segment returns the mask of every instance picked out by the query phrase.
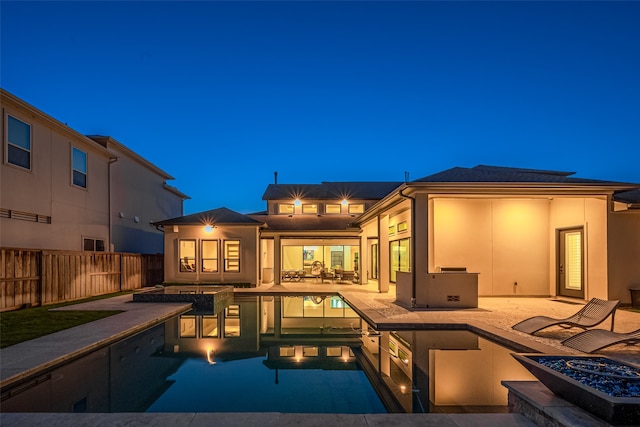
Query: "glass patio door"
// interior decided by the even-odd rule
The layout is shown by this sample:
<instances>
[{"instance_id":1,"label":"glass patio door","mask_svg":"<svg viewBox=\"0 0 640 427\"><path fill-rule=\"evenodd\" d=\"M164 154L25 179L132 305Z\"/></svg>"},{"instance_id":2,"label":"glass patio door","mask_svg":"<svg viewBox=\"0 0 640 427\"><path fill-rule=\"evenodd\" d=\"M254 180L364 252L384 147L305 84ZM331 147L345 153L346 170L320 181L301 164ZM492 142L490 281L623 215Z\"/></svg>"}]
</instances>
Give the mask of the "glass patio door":
<instances>
[{"instance_id":1,"label":"glass patio door","mask_svg":"<svg viewBox=\"0 0 640 427\"><path fill-rule=\"evenodd\" d=\"M558 263L557 267L558 287L558 295L579 298L584 298L583 251L583 228L578 228L574 229L558 230Z\"/></svg>"}]
</instances>

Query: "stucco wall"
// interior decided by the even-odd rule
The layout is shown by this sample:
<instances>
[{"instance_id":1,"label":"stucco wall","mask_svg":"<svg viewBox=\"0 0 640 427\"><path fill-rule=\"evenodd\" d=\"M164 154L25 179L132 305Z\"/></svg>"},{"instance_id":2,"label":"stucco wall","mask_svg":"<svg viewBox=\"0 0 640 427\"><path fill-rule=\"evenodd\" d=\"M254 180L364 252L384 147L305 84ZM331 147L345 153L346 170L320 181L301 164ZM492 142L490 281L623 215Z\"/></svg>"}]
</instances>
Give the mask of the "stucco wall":
<instances>
[{"instance_id":1,"label":"stucco wall","mask_svg":"<svg viewBox=\"0 0 640 427\"><path fill-rule=\"evenodd\" d=\"M607 201L603 198L599 199L593 198L569 198L555 197L551 202L549 238L550 244L549 262L551 267L549 271L549 278L551 294L556 295L556 271L557 255L556 230L565 228L584 227L585 293L585 300L595 297L607 299L608 295L607 284Z\"/></svg>"},{"instance_id":2,"label":"stucco wall","mask_svg":"<svg viewBox=\"0 0 640 427\"><path fill-rule=\"evenodd\" d=\"M114 250L118 251L138 253L160 253L164 252L163 243L163 233L150 224L154 222L182 216L182 198L164 188L165 178L138 163L122 151L114 150L119 160L111 165L112 192L111 215Z\"/></svg>"},{"instance_id":3,"label":"stucco wall","mask_svg":"<svg viewBox=\"0 0 640 427\"><path fill-rule=\"evenodd\" d=\"M62 125L58 126L25 107L3 96L3 109L2 132L3 138L2 163L0 167L0 206L5 209L20 211L51 217L51 225L6 218L0 219L0 246L11 247L76 250L82 250L82 237L104 239L107 249L109 244L108 207L108 153L92 141L67 129ZM31 171L7 163L5 156L7 113L31 126ZM71 152L73 146L87 153L87 189L73 186L71 174Z\"/></svg>"},{"instance_id":4,"label":"stucco wall","mask_svg":"<svg viewBox=\"0 0 640 427\"><path fill-rule=\"evenodd\" d=\"M258 276L258 264L259 245L258 228L254 226L218 226L210 233L206 233L203 226L177 226L177 233L172 226L165 226L165 282L246 282L259 285ZM235 240L240 240L240 272L224 272L223 264L224 256L222 244L219 245L218 260L219 272L202 272L198 260L196 272L179 272L179 239L196 239L196 259L200 258L201 240L217 240L221 242L226 239Z\"/></svg>"},{"instance_id":5,"label":"stucco wall","mask_svg":"<svg viewBox=\"0 0 640 427\"><path fill-rule=\"evenodd\" d=\"M479 295L549 295L548 281L549 263L548 219L549 203L546 199L520 199L451 199L441 198L433 200L434 220L434 243L433 258L435 267L466 267L469 272L479 273L478 286Z\"/></svg>"},{"instance_id":6,"label":"stucco wall","mask_svg":"<svg viewBox=\"0 0 640 427\"><path fill-rule=\"evenodd\" d=\"M609 260L608 267L609 299L618 299L628 305L631 301L630 288L640 289L640 212L613 212L608 214L608 222Z\"/></svg>"}]
</instances>

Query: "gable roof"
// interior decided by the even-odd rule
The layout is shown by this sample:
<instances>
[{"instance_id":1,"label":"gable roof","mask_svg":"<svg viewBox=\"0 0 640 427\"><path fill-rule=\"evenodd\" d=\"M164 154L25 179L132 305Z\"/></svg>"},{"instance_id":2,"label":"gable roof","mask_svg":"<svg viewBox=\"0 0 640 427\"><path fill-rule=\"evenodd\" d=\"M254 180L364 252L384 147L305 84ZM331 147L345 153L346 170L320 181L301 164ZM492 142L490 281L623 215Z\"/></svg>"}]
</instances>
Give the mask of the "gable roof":
<instances>
[{"instance_id":1,"label":"gable roof","mask_svg":"<svg viewBox=\"0 0 640 427\"><path fill-rule=\"evenodd\" d=\"M576 172L528 169L505 167L479 165L472 168L455 167L438 173L414 180L413 182L438 182L442 183L461 182L477 183L484 182L499 182L512 183L516 182L525 183L566 183L577 184L581 183L590 184L620 184L615 182L569 177Z\"/></svg>"},{"instance_id":2,"label":"gable roof","mask_svg":"<svg viewBox=\"0 0 640 427\"><path fill-rule=\"evenodd\" d=\"M264 224L246 215L236 212L225 207L224 207L184 216L165 220L153 223L155 225L159 225L163 226L168 225L246 225L260 226Z\"/></svg>"},{"instance_id":3,"label":"gable roof","mask_svg":"<svg viewBox=\"0 0 640 427\"><path fill-rule=\"evenodd\" d=\"M262 200L288 200L298 198L328 200L344 199L357 200L376 200L384 197L397 187L403 182L323 182L320 184L269 184L262 197Z\"/></svg>"}]
</instances>

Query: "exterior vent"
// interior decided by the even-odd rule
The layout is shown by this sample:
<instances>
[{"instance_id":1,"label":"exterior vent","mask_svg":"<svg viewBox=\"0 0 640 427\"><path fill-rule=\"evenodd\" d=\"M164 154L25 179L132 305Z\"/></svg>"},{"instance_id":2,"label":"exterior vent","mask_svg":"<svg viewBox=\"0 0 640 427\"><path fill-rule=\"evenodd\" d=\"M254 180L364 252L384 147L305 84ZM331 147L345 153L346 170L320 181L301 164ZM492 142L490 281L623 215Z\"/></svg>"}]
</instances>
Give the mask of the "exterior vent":
<instances>
[{"instance_id":1,"label":"exterior vent","mask_svg":"<svg viewBox=\"0 0 640 427\"><path fill-rule=\"evenodd\" d=\"M458 295L448 295L447 297L447 301L450 302L460 302L460 296Z\"/></svg>"}]
</instances>

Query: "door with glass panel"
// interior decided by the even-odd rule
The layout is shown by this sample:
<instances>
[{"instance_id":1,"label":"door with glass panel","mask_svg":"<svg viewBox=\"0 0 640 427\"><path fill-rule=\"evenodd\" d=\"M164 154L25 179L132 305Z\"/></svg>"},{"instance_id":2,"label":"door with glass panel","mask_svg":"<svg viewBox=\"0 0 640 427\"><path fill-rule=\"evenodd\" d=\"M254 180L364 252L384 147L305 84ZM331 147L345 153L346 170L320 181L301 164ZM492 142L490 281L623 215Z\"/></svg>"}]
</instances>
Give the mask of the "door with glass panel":
<instances>
[{"instance_id":1,"label":"door with glass panel","mask_svg":"<svg viewBox=\"0 0 640 427\"><path fill-rule=\"evenodd\" d=\"M557 265L558 291L558 295L567 297L584 298L584 272L583 239L583 228L558 230L558 260Z\"/></svg>"}]
</instances>

